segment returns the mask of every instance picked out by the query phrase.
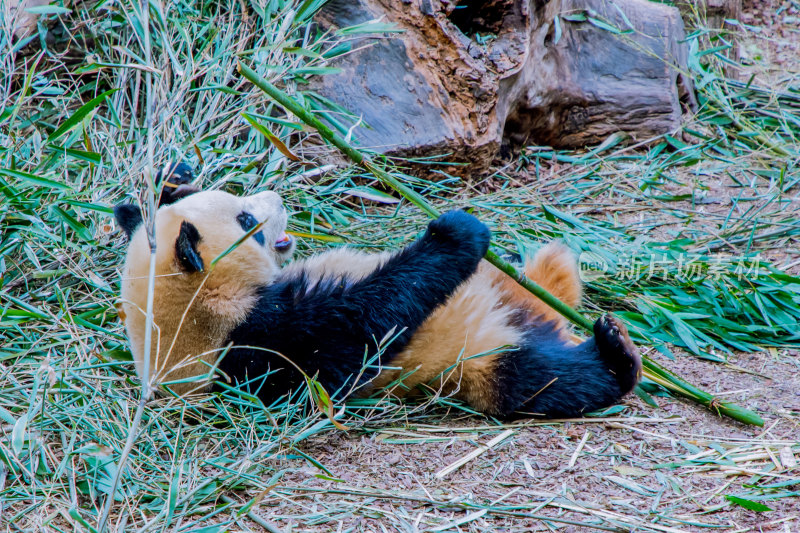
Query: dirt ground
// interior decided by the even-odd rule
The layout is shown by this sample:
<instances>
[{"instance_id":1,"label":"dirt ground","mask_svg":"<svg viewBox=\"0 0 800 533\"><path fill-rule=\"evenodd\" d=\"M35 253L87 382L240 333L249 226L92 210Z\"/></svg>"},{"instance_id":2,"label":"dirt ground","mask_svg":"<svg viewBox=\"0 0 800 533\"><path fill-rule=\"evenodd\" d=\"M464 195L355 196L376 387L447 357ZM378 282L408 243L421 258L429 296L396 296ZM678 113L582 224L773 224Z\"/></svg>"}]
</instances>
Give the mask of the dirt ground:
<instances>
[{"instance_id":1,"label":"dirt ground","mask_svg":"<svg viewBox=\"0 0 800 533\"><path fill-rule=\"evenodd\" d=\"M476 418L446 418L441 426L378 428L372 433L327 435L313 440L303 450L322 463L336 480L318 479L319 470L312 468L287 473L273 493L263 500L257 513L293 531L384 531L547 531L559 525L565 532L593 529L592 523L616 530L661 531L692 531L714 527L729 531L797 531L800 527L800 507L796 496L765 502L773 511L758 513L729 503L724 496L740 494L755 480L772 483L797 478L798 469L790 461L800 459L800 360L795 352L740 354L732 361L739 369L703 363L687 356L668 365L675 371L725 399L757 411L766 421L763 429L720 418L698 406L662 397L656 410L634 396L626 398L624 412L600 422L590 419L561 423L532 422L498 427ZM510 428L513 433L497 445L447 475L438 478L436 474ZM325 517L325 522L313 525L313 517ZM552 523L533 516L553 518Z\"/></svg>"}]
</instances>

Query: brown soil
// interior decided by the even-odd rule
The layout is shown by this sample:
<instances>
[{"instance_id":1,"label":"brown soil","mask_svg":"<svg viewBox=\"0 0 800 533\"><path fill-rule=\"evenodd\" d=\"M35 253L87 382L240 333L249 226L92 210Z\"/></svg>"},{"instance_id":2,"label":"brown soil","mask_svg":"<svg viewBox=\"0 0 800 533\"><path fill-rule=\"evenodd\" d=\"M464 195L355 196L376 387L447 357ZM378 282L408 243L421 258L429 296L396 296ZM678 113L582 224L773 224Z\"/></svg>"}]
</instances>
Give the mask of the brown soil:
<instances>
[{"instance_id":1,"label":"brown soil","mask_svg":"<svg viewBox=\"0 0 800 533\"><path fill-rule=\"evenodd\" d=\"M713 525L726 531L796 531L800 526L800 507L796 496L764 501L773 511L755 512L729 502L724 496L748 493L747 484L798 480L798 469L791 462L800 460L800 363L796 352L767 352L739 355L731 361L740 368L703 363L686 356L668 364L673 370L725 399L757 411L766 421L763 429L729 421L695 405L662 397L656 410L634 396L625 400L626 411L602 421L590 419L560 423L526 422L497 427L485 419L445 417L440 426L377 427L374 432L327 434L311 440L303 450L322 463L336 480L317 478L321 471L313 467L289 472L257 508L258 514L291 531L426 531L547 531L559 525L566 531L593 529L593 525L639 531L696 531ZM440 479L436 474L509 428L513 434L491 449Z\"/></svg>"}]
</instances>

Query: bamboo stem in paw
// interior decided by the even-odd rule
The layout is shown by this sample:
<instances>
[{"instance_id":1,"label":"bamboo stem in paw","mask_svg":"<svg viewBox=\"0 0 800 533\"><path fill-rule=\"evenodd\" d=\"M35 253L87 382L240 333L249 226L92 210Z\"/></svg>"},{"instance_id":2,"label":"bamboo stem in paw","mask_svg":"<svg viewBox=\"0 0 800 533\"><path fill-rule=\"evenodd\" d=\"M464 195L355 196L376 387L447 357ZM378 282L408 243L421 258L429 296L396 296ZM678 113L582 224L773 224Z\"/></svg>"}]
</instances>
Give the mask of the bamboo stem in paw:
<instances>
[{"instance_id":1,"label":"bamboo stem in paw","mask_svg":"<svg viewBox=\"0 0 800 533\"><path fill-rule=\"evenodd\" d=\"M238 72L283 107L308 125L316 129L323 138L343 152L350 160L366 169L374 175L383 183L392 188L414 205L433 218L438 217L440 213L419 194L396 178L373 163L367 156L351 145L290 96L263 78L243 63L238 62ZM725 402L687 382L643 355L642 360L644 376L660 385L675 395L683 397L705 406L715 412L749 424L763 426L764 420L755 413L733 403ZM590 333L593 331L593 322L548 292L489 249L485 257L487 261L514 279L523 287L567 319Z\"/></svg>"}]
</instances>

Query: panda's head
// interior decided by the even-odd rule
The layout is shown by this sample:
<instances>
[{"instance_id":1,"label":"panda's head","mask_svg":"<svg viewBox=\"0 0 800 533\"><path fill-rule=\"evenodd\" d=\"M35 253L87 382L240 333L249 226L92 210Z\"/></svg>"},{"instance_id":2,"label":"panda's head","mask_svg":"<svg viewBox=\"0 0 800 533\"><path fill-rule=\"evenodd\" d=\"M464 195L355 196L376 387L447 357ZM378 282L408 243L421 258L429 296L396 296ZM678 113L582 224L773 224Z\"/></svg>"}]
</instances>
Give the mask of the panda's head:
<instances>
[{"instance_id":1,"label":"panda's head","mask_svg":"<svg viewBox=\"0 0 800 533\"><path fill-rule=\"evenodd\" d=\"M287 216L280 197L274 191L240 197L220 191L195 192L193 188L187 196L169 199L175 203L160 206L155 215L156 256L155 261L154 323L148 375L156 382L182 380L208 373L209 367L218 357L228 333L245 318L256 302L258 289L274 280L283 262L293 253L294 242L285 232ZM122 271L120 315L125 323L138 373L144 379L145 314L147 307L148 282L151 258L148 238L139 209L129 204L114 209L118 224L126 231L129 241L125 263ZM198 388L197 384L188 382L171 386L175 392L182 394ZM259 228L249 238L245 234L260 224Z\"/></svg>"}]
</instances>

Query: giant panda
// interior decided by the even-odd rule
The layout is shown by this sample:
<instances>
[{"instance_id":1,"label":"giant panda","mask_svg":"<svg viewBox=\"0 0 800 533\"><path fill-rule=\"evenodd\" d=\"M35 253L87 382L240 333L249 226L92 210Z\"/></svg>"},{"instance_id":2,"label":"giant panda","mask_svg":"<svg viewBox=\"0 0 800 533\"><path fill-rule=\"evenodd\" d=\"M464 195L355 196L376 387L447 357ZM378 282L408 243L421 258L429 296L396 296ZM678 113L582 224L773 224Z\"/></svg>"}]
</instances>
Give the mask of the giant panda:
<instances>
[{"instance_id":1,"label":"giant panda","mask_svg":"<svg viewBox=\"0 0 800 533\"><path fill-rule=\"evenodd\" d=\"M452 396L489 415L506 418L516 416L571 417L614 404L635 387L640 375L642 361L622 322L610 315L602 316L594 325L594 336L581 344L572 341L563 318L483 259L490 242L490 231L479 220L463 211L449 211L430 223L423 235L400 251L369 254L347 248L335 249L284 265L294 250L294 240L286 234L287 213L278 194L269 191L241 197L217 190L198 191L184 181L179 187L166 188L155 216L156 260L153 333L149 368L154 380L181 396L211 388L213 377L247 389L269 405L305 385L306 377L314 377L332 396L365 395L387 390L401 398L425 387ZM115 208L115 218L128 236L127 254L121 272L121 317L124 321L139 376L143 379L146 299L150 261L148 240L138 207L125 203ZM525 274L573 308L581 301L581 286L574 257L565 246L552 242L524 263ZM230 247L261 222L262 226L231 251Z\"/></svg>"}]
</instances>

